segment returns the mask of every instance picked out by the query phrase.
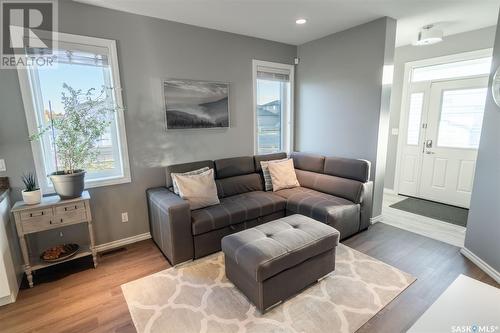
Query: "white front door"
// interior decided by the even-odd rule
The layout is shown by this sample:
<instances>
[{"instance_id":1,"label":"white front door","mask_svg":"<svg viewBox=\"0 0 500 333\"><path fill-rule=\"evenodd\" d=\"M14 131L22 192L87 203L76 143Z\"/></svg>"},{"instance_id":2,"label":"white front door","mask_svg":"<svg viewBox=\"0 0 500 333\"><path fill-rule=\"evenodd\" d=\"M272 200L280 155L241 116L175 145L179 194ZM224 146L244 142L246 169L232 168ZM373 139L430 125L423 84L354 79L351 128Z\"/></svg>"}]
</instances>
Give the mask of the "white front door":
<instances>
[{"instance_id":1,"label":"white front door","mask_svg":"<svg viewBox=\"0 0 500 333\"><path fill-rule=\"evenodd\" d=\"M431 85L429 108L427 119L426 137L423 146L423 155L421 173L420 189L419 193L423 198L467 208L469 207L473 182L476 161L486 97L488 81L487 77L465 79L437 82Z\"/></svg>"},{"instance_id":2,"label":"white front door","mask_svg":"<svg viewBox=\"0 0 500 333\"><path fill-rule=\"evenodd\" d=\"M409 95L408 112L406 134L406 144L403 148L399 193L467 208L469 207L480 135L488 82L488 77L470 78L422 83L413 87Z\"/></svg>"}]
</instances>

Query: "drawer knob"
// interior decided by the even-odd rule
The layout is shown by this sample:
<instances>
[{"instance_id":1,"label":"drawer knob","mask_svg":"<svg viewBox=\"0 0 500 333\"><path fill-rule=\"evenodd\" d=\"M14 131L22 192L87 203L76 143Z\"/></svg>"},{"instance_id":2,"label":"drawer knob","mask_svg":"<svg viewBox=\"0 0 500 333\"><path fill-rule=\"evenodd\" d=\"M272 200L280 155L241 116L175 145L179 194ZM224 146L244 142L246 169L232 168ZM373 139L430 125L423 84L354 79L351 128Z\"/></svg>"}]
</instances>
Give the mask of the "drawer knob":
<instances>
[{"instance_id":1,"label":"drawer knob","mask_svg":"<svg viewBox=\"0 0 500 333\"><path fill-rule=\"evenodd\" d=\"M60 222L63 223L63 219L61 217Z\"/></svg>"},{"instance_id":2,"label":"drawer knob","mask_svg":"<svg viewBox=\"0 0 500 333\"><path fill-rule=\"evenodd\" d=\"M52 220L51 221L50 219L49 224L52 224Z\"/></svg>"}]
</instances>

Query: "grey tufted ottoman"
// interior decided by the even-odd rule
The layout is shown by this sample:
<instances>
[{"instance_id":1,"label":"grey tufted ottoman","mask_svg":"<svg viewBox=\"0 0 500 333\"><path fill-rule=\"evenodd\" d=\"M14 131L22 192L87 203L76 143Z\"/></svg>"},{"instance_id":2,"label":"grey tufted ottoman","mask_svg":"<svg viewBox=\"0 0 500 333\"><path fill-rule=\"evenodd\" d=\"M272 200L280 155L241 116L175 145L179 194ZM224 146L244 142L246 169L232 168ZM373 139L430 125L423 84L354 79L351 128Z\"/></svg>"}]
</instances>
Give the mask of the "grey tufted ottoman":
<instances>
[{"instance_id":1,"label":"grey tufted ottoman","mask_svg":"<svg viewBox=\"0 0 500 333\"><path fill-rule=\"evenodd\" d=\"M305 216L296 214L227 236L222 239L222 250L225 255L225 269L227 277L252 301L261 312L295 294L335 269L335 250L339 240L339 232L334 228Z\"/></svg>"}]
</instances>

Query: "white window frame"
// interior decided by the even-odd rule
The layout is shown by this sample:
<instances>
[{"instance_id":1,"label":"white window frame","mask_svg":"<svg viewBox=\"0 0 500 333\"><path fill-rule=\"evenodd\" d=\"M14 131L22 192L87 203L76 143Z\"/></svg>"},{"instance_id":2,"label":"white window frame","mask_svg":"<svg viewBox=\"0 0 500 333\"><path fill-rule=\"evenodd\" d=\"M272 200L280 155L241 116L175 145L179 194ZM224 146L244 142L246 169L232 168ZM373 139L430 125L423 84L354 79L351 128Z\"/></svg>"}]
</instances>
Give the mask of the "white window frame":
<instances>
[{"instance_id":1,"label":"white window frame","mask_svg":"<svg viewBox=\"0 0 500 333\"><path fill-rule=\"evenodd\" d=\"M405 144L407 135L406 128L408 120L408 116L407 109L411 93L412 77L413 69L417 68L455 62L478 59L492 56L493 49L491 48L477 50L442 56L408 62L404 66L404 75L403 82L398 135L398 141L396 155L396 162L394 178L394 191L398 194L400 180L402 151ZM427 87L424 92L424 106L429 97L430 85L430 81L421 81L414 84L424 85L428 82ZM469 78L486 76L489 74L480 74L482 75L469 76ZM432 82L446 81L451 79L447 78L442 80L433 80ZM468 77L459 77L457 78L450 78L453 79L462 79ZM423 133L420 129L420 135Z\"/></svg>"},{"instance_id":2,"label":"white window frame","mask_svg":"<svg viewBox=\"0 0 500 333\"><path fill-rule=\"evenodd\" d=\"M282 119L282 150L288 154L292 151L294 143L294 74L295 66L293 65L252 59L253 99L253 115L254 147L254 154L258 154L258 140L257 117L257 70L259 66L280 69L288 70L290 74L289 76L290 88L290 98L289 107L285 108L286 112L281 116L285 119Z\"/></svg>"},{"instance_id":3,"label":"white window frame","mask_svg":"<svg viewBox=\"0 0 500 333\"><path fill-rule=\"evenodd\" d=\"M117 136L119 144L119 154L123 171L123 175L108 178L87 180L85 182L85 188L92 188L127 183L131 183L131 178L126 134L125 123L124 119L122 91L120 79L117 52L116 41L107 39L54 32L54 38L61 42L101 47L107 49L110 64L114 96L117 109L115 113L118 134ZM29 136L38 133L38 129L37 116L35 108L35 97L32 91L28 70L18 66L17 70L22 97L27 121ZM54 193L54 188L46 176L47 174L44 162L43 148L40 140L31 141L31 145L39 186L44 194L49 194Z\"/></svg>"}]
</instances>

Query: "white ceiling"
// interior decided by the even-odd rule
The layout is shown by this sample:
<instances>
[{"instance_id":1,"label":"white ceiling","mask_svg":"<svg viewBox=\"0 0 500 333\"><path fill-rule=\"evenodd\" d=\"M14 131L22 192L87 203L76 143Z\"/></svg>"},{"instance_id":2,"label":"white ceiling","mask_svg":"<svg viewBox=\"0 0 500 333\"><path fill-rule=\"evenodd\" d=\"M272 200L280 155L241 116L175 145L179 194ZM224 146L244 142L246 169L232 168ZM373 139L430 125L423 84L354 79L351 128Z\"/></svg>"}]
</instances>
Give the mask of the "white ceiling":
<instances>
[{"instance_id":1,"label":"white ceiling","mask_svg":"<svg viewBox=\"0 0 500 333\"><path fill-rule=\"evenodd\" d=\"M398 20L397 38L396 42L397 46L409 44L415 39L419 29L424 25L434 23L444 31L444 36L496 25L500 0L76 0L76 1L133 13L229 32L297 45L388 15ZM295 20L300 17L306 18L308 22L301 26L295 25Z\"/></svg>"}]
</instances>

